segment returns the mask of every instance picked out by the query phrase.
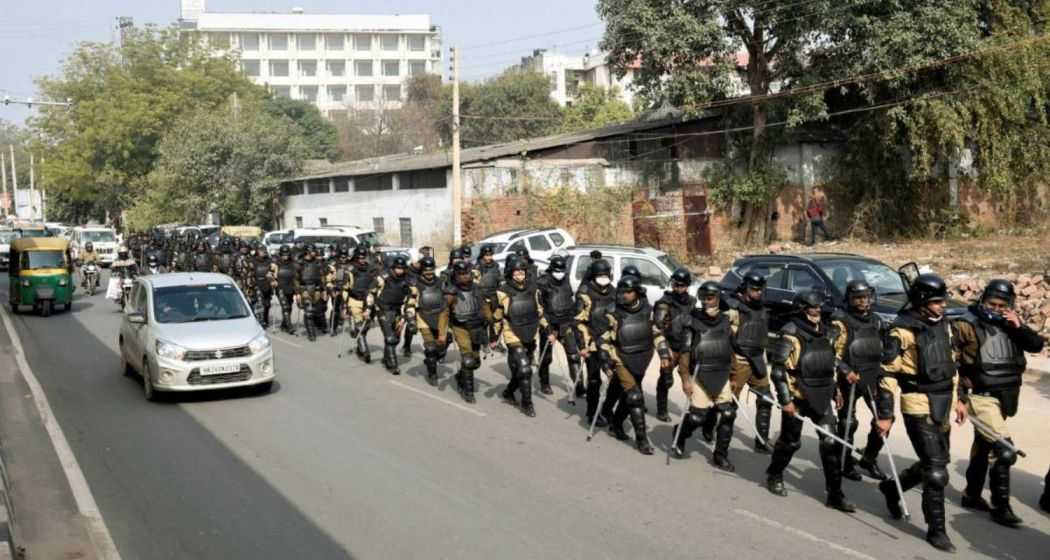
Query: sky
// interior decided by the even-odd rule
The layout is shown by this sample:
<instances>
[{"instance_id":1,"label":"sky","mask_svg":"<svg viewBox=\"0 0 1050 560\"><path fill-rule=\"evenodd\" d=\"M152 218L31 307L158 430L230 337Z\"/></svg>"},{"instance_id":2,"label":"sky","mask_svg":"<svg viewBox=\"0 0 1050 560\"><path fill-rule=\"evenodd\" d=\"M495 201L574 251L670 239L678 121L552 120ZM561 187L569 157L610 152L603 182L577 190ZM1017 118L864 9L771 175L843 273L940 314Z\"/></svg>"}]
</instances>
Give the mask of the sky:
<instances>
[{"instance_id":1,"label":"sky","mask_svg":"<svg viewBox=\"0 0 1050 560\"><path fill-rule=\"evenodd\" d=\"M213 12L241 12L245 11L290 12L293 7L301 7L308 13L396 14L429 14L434 25L441 26L444 47L455 46L461 47L461 78L475 80L494 75L537 48L545 48L567 54L581 54L597 46L603 29L592 0L206 0L207 10ZM35 95L34 78L57 74L62 60L70 54L78 41L113 41L116 37L115 25L117 16L131 16L136 25L148 23L166 25L178 19L180 0L0 0L0 95L22 100ZM21 106L0 104L0 119L21 123L34 111Z\"/></svg>"}]
</instances>

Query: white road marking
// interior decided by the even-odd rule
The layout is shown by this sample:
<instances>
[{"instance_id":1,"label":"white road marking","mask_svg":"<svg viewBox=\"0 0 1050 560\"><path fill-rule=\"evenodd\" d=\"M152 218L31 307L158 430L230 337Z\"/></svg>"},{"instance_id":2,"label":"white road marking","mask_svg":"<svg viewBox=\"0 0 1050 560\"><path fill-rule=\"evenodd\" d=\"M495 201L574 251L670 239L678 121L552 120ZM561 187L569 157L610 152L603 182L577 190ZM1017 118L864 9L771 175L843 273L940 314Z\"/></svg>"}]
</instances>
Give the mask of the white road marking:
<instances>
[{"instance_id":1,"label":"white road marking","mask_svg":"<svg viewBox=\"0 0 1050 560\"><path fill-rule=\"evenodd\" d=\"M741 509L734 509L734 513L762 523L776 529L779 529L786 533L826 546L845 555L862 560L877 560L876 558L827 540L802 530L781 523L750 511Z\"/></svg>"},{"instance_id":2,"label":"white road marking","mask_svg":"<svg viewBox=\"0 0 1050 560\"><path fill-rule=\"evenodd\" d=\"M408 390L423 396L440 402L480 417L485 417L487 414L474 409L445 399L425 391L420 390L395 380L390 380L390 383L397 386Z\"/></svg>"},{"instance_id":3,"label":"white road marking","mask_svg":"<svg viewBox=\"0 0 1050 560\"><path fill-rule=\"evenodd\" d=\"M19 336L5 308L0 307L0 316L11 340L18 368L30 389L39 414L63 468L79 511L84 517L87 523L89 536L95 546L98 557L105 560L120 560L120 555L107 527L80 466L47 400L46 395L29 365Z\"/></svg>"},{"instance_id":4,"label":"white road marking","mask_svg":"<svg viewBox=\"0 0 1050 560\"><path fill-rule=\"evenodd\" d=\"M276 340L294 347L299 348L303 348L303 346L299 344L290 341L278 336L270 336L271 340Z\"/></svg>"}]
</instances>

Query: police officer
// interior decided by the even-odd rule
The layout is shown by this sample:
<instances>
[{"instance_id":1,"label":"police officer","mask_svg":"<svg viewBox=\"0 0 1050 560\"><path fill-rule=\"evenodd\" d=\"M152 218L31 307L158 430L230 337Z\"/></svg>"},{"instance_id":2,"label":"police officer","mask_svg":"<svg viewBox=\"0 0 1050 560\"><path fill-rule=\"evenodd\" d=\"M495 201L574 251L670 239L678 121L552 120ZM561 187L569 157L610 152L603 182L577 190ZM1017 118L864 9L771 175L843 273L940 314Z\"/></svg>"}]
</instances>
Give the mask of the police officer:
<instances>
[{"instance_id":1,"label":"police officer","mask_svg":"<svg viewBox=\"0 0 1050 560\"><path fill-rule=\"evenodd\" d=\"M465 253L459 248L455 248L450 251L448 266L442 272L440 276L440 281L446 285L453 283L453 271L454 267L457 262L466 262L469 256L469 253ZM468 269L470 268L468 263Z\"/></svg>"},{"instance_id":2,"label":"police officer","mask_svg":"<svg viewBox=\"0 0 1050 560\"><path fill-rule=\"evenodd\" d=\"M324 281L325 273L323 264L317 258L313 245L306 245L303 255L303 261L298 270L297 283L297 294L298 304L304 311L304 325L309 341L315 341L319 327L323 331L324 321Z\"/></svg>"},{"instance_id":3,"label":"police officer","mask_svg":"<svg viewBox=\"0 0 1050 560\"><path fill-rule=\"evenodd\" d=\"M342 324L346 302L345 294L349 287L352 266L348 249L345 244L340 244L336 249L336 256L334 260L329 266L326 282L326 287L331 305L330 336L336 337Z\"/></svg>"},{"instance_id":4,"label":"police officer","mask_svg":"<svg viewBox=\"0 0 1050 560\"><path fill-rule=\"evenodd\" d=\"M369 262L367 251L363 246L358 246L354 250L351 260L350 277L348 281L349 288L344 295L349 316L349 336L356 341L355 354L366 363L371 363L371 354L367 342L367 334L374 302L372 292L377 276Z\"/></svg>"},{"instance_id":5,"label":"police officer","mask_svg":"<svg viewBox=\"0 0 1050 560\"><path fill-rule=\"evenodd\" d=\"M823 292L812 290L797 294L795 302L796 314L780 329L780 338L770 353L772 365L771 377L782 412L781 430L767 472L767 487L772 494L787 496L782 474L801 445L803 422L799 415L807 417L831 433L836 433L836 403L842 403L836 384L836 356L832 342L836 334L822 316L822 305L826 299ZM820 432L819 452L825 479L828 506L847 513L855 512L855 506L847 501L842 490L842 474L839 453L842 445Z\"/></svg>"},{"instance_id":6,"label":"police officer","mask_svg":"<svg viewBox=\"0 0 1050 560\"><path fill-rule=\"evenodd\" d=\"M586 393L587 401L586 415L589 421L594 420L594 415L598 413L598 407L602 382L601 373L604 364L598 346L601 337L608 327L605 310L616 301L616 290L611 281L611 267L607 260L600 259L592 262L588 270L589 280L581 285L576 294L576 314L575 318L577 331L580 337L580 355L585 360L587 371ZM603 415L594 421L599 427L608 425L608 415Z\"/></svg>"},{"instance_id":7,"label":"police officer","mask_svg":"<svg viewBox=\"0 0 1050 560\"><path fill-rule=\"evenodd\" d=\"M498 306L497 291L502 280L502 275L499 264L494 259L494 249L490 244L485 244L480 249L477 264L474 269L475 281L491 310L495 312ZM498 341L500 337L496 336L496 326L492 325L487 332L488 342ZM502 353L506 352L506 348L500 341L494 348ZM508 269L507 274L511 274Z\"/></svg>"},{"instance_id":8,"label":"police officer","mask_svg":"<svg viewBox=\"0 0 1050 560\"><path fill-rule=\"evenodd\" d=\"M298 266L292 257L291 248L283 245L279 250L274 284L282 314L281 329L289 334L294 334L294 328L291 317L292 305L297 289Z\"/></svg>"},{"instance_id":9,"label":"police officer","mask_svg":"<svg viewBox=\"0 0 1050 560\"><path fill-rule=\"evenodd\" d=\"M237 281L241 288L246 291L250 288L251 284L252 268L251 262L253 258L253 246L242 240L238 247L238 252L236 256L235 271Z\"/></svg>"},{"instance_id":10,"label":"police officer","mask_svg":"<svg viewBox=\"0 0 1050 560\"><path fill-rule=\"evenodd\" d=\"M656 304L654 311L654 319L663 331L672 352L672 358L670 367L660 369L660 373L657 383L657 419L666 422L671 421L668 411L668 393L673 384L673 369L677 365L680 376L689 377L691 370L690 363L692 343L691 313L696 306L696 299L687 292L692 282L692 276L688 269L680 268L671 273L671 290L666 292Z\"/></svg>"},{"instance_id":11,"label":"police officer","mask_svg":"<svg viewBox=\"0 0 1050 560\"><path fill-rule=\"evenodd\" d=\"M696 429L701 426L708 410L713 408L718 416L712 465L729 473L735 471L735 466L727 458L737 412L729 380L734 354L732 343L733 328L728 316L721 308L722 289L717 283L708 281L701 285L697 292L703 307L691 309L689 328L692 332L691 362L692 370L679 369L683 391L689 403L688 410L682 419L681 427L677 429L678 438L674 441L674 450L680 456L685 456L686 444Z\"/></svg>"},{"instance_id":12,"label":"police officer","mask_svg":"<svg viewBox=\"0 0 1050 560\"><path fill-rule=\"evenodd\" d=\"M771 397L765 359L765 349L768 333L769 314L763 303L763 296L767 280L756 272L750 272L745 275L737 293L725 301L730 309L728 313L735 331L734 342L736 353L732 369L731 381L734 393L738 398L745 385L761 395ZM769 454L770 450L764 442L770 441L768 437L772 412L772 404L760 398L756 403L756 414L755 421L758 434L754 443L756 452ZM704 431L709 434L718 418L715 411L709 410L705 419Z\"/></svg>"},{"instance_id":13,"label":"police officer","mask_svg":"<svg viewBox=\"0 0 1050 560\"><path fill-rule=\"evenodd\" d=\"M969 415L980 421L988 429L975 427L969 465L966 472L967 485L962 498L962 505L970 509L990 512L992 520L1007 527L1017 527L1023 522L1010 507L1010 467L1017 461L1016 453L1001 442L1013 442L1006 421L1017 413L1022 376L1027 366L1025 352L1038 353L1043 350L1043 340L1036 332L1023 323L1014 308L1016 297L1014 286L1006 280L996 279L986 286L979 301L969 307L966 315L953 322L957 336L956 345L960 353L960 371L962 384L969 392L966 402ZM991 460L990 475L991 507L981 496Z\"/></svg>"},{"instance_id":14,"label":"police officer","mask_svg":"<svg viewBox=\"0 0 1050 560\"><path fill-rule=\"evenodd\" d=\"M955 548L946 532L944 494L949 478L947 467L949 460L950 411L954 408L957 422L964 422L967 412L965 405L955 400L958 375L951 331L944 314L947 287L941 278L932 274L920 274L912 283L908 291L909 303L893 323L887 340L888 350L876 403L879 432L887 436L895 418L894 396L899 387L904 425L919 460L899 473L899 481L904 491L922 483L922 509L928 526L926 539L934 548L954 553ZM878 484L892 517L898 520L903 516L895 481L887 480Z\"/></svg>"},{"instance_id":15,"label":"police officer","mask_svg":"<svg viewBox=\"0 0 1050 560\"><path fill-rule=\"evenodd\" d=\"M888 327L872 310L876 295L875 291L865 280L854 280L847 283L845 294L846 310L835 310L832 315L832 324L837 333L834 343L837 360L836 368L839 391L848 400L839 412L839 437L852 444L858 427L856 415L856 400L861 399L874 412L874 395L882 373L883 346L883 336ZM846 453L842 476L857 481L863 478L857 467L863 470L872 478L880 481L888 479L878 466L877 459L884 443L873 418L862 458L858 463L852 453ZM852 394L854 403L847 402Z\"/></svg>"},{"instance_id":16,"label":"police officer","mask_svg":"<svg viewBox=\"0 0 1050 560\"><path fill-rule=\"evenodd\" d=\"M219 254L216 260L216 267L218 272L228 275L234 275L236 263L236 256L233 252L233 247L229 238L224 238L220 241L219 248Z\"/></svg>"},{"instance_id":17,"label":"police officer","mask_svg":"<svg viewBox=\"0 0 1050 560\"><path fill-rule=\"evenodd\" d=\"M443 286L435 274L436 266L433 257L425 256L419 260L420 273L414 284L413 297L413 305L416 309L416 320L417 328L423 340L424 352L424 363L427 374L427 381L432 385L437 385L437 364L446 354L448 343L446 336L449 326L449 319Z\"/></svg>"},{"instance_id":18,"label":"police officer","mask_svg":"<svg viewBox=\"0 0 1050 560\"><path fill-rule=\"evenodd\" d=\"M411 321L406 323L404 334L404 342L402 350L405 357L410 357L412 353L411 347L413 338L417 331L417 321ZM419 260L410 263L407 271L410 283L415 286L422 273L422 266ZM420 259L430 256L432 258L432 248L428 246L424 246L419 249Z\"/></svg>"},{"instance_id":19,"label":"police officer","mask_svg":"<svg viewBox=\"0 0 1050 560\"><path fill-rule=\"evenodd\" d=\"M514 250L514 254L528 263L527 274L527 281L531 283L535 281L539 276L538 269L527 248L523 245Z\"/></svg>"},{"instance_id":20,"label":"police officer","mask_svg":"<svg viewBox=\"0 0 1050 560\"><path fill-rule=\"evenodd\" d=\"M400 342L400 332L406 321L415 321L415 310L412 295L413 288L407 275L407 263L404 257L398 255L394 259L388 272L376 278L371 294L376 307L378 322L384 337L384 367L394 375L399 375L397 347Z\"/></svg>"},{"instance_id":21,"label":"police officer","mask_svg":"<svg viewBox=\"0 0 1050 560\"><path fill-rule=\"evenodd\" d=\"M458 389L465 401L469 403L474 403L475 378L474 373L480 366L480 357L479 350L484 342L486 325L494 320L490 308L485 304L479 288L475 283L470 264L461 258L453 265L450 277L450 283L444 286L446 307L442 314L446 316L444 320L450 324L453 336L461 356L460 368L456 375ZM438 345L444 345L446 334L442 331L438 337Z\"/></svg>"},{"instance_id":22,"label":"police officer","mask_svg":"<svg viewBox=\"0 0 1050 560\"><path fill-rule=\"evenodd\" d=\"M216 268L215 264L206 242L202 240L197 242L192 259L191 268L192 272L215 272Z\"/></svg>"},{"instance_id":23,"label":"police officer","mask_svg":"<svg viewBox=\"0 0 1050 560\"><path fill-rule=\"evenodd\" d=\"M616 411L609 426L610 430L617 439L625 440L627 436L623 429L623 421L629 416L635 433L636 447L643 455L651 455L654 451L647 437L644 409L644 399L641 386L643 378L655 351L659 355L661 367L670 367L671 352L658 325L652 320L652 308L643 296L644 288L636 278L629 276L618 281L616 303L606 307L606 322L608 326L601 338L601 349L614 371L622 391Z\"/></svg>"},{"instance_id":24,"label":"police officer","mask_svg":"<svg viewBox=\"0 0 1050 560\"><path fill-rule=\"evenodd\" d=\"M576 397L583 397L586 393L582 372L574 320L576 306L574 294L570 283L566 276L567 268L564 256L555 255L551 259L548 269L537 281L540 300L548 326L540 331L540 353L542 358L538 373L541 394L552 394L550 383L550 367L553 357L551 334L562 344L568 363L570 377L574 386L570 391L575 391Z\"/></svg>"},{"instance_id":25,"label":"police officer","mask_svg":"<svg viewBox=\"0 0 1050 560\"><path fill-rule=\"evenodd\" d=\"M265 245L256 246L255 255L247 262L246 267L249 272L248 280L253 308L256 309L257 317L263 328L269 328L270 324L269 316L271 303L278 274L277 264L273 263L266 251Z\"/></svg>"},{"instance_id":26,"label":"police officer","mask_svg":"<svg viewBox=\"0 0 1050 560\"><path fill-rule=\"evenodd\" d=\"M535 417L535 412L532 400L532 381L536 343L536 337L540 328L546 329L549 325L546 321L535 282L529 282L527 277L529 265L524 258L513 255L507 260L507 270L510 278L501 284L497 292L497 301L492 320L500 325L495 331L502 334L508 348L508 364L511 375L511 379L501 396L507 402L518 406L514 393L519 390L521 397L520 409L526 416Z\"/></svg>"}]
</instances>

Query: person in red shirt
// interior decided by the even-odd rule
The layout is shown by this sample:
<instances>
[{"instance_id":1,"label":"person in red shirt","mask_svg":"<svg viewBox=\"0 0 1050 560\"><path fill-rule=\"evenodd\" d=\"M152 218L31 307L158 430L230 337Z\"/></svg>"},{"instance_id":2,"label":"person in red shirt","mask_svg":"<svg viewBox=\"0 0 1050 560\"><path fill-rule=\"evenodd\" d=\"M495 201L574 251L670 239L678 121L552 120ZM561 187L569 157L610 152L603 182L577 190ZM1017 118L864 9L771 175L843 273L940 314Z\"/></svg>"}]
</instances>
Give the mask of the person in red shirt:
<instances>
[{"instance_id":1,"label":"person in red shirt","mask_svg":"<svg viewBox=\"0 0 1050 560\"><path fill-rule=\"evenodd\" d=\"M811 226L811 234L810 245L815 245L816 233L819 228L825 241L831 240L832 237L827 230L824 224L825 211L823 199L815 196L810 199L806 210L806 214Z\"/></svg>"}]
</instances>

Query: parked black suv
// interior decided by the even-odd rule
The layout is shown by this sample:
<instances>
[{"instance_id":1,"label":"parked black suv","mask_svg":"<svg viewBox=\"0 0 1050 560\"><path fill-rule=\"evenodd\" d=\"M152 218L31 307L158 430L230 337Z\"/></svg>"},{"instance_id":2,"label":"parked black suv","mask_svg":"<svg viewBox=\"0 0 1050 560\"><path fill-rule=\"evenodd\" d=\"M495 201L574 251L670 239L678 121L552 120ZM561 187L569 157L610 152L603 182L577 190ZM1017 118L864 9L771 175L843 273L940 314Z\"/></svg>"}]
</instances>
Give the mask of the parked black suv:
<instances>
[{"instance_id":1,"label":"parked black suv","mask_svg":"<svg viewBox=\"0 0 1050 560\"><path fill-rule=\"evenodd\" d=\"M893 320L907 301L905 280L898 271L877 260L858 255L839 253L814 253L799 255L778 254L750 255L739 258L722 280L723 287L733 291L740 283L744 274L755 271L767 279L765 298L767 306L773 310L774 316L787 314L796 294L811 289L823 290L828 296L830 306L845 307L844 291L847 284L850 280L864 279L878 292L874 311L887 320ZM964 312L964 303L949 300L947 314L955 315ZM771 325L774 329L780 325Z\"/></svg>"}]
</instances>

